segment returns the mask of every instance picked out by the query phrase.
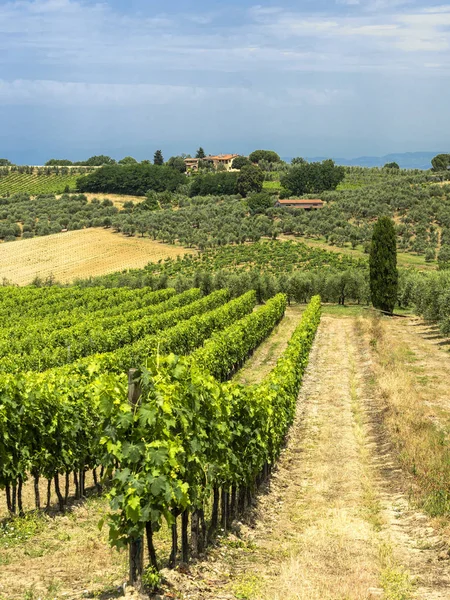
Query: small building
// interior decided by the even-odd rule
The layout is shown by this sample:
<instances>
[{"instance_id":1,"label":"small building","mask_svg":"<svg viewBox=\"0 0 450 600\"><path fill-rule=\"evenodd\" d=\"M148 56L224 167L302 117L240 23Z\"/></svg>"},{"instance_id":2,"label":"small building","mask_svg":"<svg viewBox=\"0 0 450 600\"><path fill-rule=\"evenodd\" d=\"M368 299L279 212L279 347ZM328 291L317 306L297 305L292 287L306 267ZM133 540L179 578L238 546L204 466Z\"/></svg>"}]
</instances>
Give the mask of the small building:
<instances>
[{"instance_id":1,"label":"small building","mask_svg":"<svg viewBox=\"0 0 450 600\"><path fill-rule=\"evenodd\" d=\"M199 161L207 162L211 163L213 167L217 170L220 164L226 171L232 170L232 166L233 160L239 156L238 154L220 154L222 155L211 156L207 156L203 159L195 158L186 158L185 163L187 171L198 171L199 165Z\"/></svg>"},{"instance_id":2,"label":"small building","mask_svg":"<svg viewBox=\"0 0 450 600\"><path fill-rule=\"evenodd\" d=\"M322 209L325 203L320 199L279 199L276 204L277 207L296 208L306 210L311 210Z\"/></svg>"}]
</instances>

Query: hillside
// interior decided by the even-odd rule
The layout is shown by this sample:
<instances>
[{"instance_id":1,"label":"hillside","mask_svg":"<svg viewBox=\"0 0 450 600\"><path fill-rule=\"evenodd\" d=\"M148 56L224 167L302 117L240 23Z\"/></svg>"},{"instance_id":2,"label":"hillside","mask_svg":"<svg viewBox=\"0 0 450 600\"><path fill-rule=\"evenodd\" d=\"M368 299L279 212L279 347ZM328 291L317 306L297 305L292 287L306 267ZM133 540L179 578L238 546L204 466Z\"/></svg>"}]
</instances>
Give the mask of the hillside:
<instances>
[{"instance_id":1,"label":"hillside","mask_svg":"<svg viewBox=\"0 0 450 600\"><path fill-rule=\"evenodd\" d=\"M157 262L168 258L186 254L193 251L145 239L126 237L119 234L114 235L102 228L94 228L62 233L0 245L0 280L5 280L13 284L25 285L30 283L36 278L43 280L50 278L62 283L70 283L77 278L93 277L126 269L141 268L153 261Z\"/></svg>"},{"instance_id":2,"label":"hillside","mask_svg":"<svg viewBox=\"0 0 450 600\"><path fill-rule=\"evenodd\" d=\"M388 163L395 162L403 169L415 169L426 170L431 169L431 159L442 152L408 152L406 153L393 153L382 156L363 156L350 159L336 157L332 159L338 164L345 166L353 166L369 168L379 168ZM315 157L306 159L312 161L322 161L325 157Z\"/></svg>"}]
</instances>

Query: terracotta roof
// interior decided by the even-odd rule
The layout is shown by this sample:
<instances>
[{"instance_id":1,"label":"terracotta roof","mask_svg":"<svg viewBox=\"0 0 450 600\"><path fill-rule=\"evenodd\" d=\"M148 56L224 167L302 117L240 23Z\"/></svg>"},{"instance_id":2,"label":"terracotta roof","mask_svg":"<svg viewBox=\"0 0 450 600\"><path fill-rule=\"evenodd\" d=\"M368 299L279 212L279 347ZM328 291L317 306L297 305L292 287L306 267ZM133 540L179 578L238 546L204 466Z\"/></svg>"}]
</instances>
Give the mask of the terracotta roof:
<instances>
[{"instance_id":1,"label":"terracotta roof","mask_svg":"<svg viewBox=\"0 0 450 600\"><path fill-rule=\"evenodd\" d=\"M320 199L284 199L277 201L281 204L296 204L300 205L307 204L323 204L324 202Z\"/></svg>"},{"instance_id":2,"label":"terracotta roof","mask_svg":"<svg viewBox=\"0 0 450 600\"><path fill-rule=\"evenodd\" d=\"M219 155L212 155L205 157L205 160L230 160L235 158L240 155L234 154L223 154Z\"/></svg>"}]
</instances>

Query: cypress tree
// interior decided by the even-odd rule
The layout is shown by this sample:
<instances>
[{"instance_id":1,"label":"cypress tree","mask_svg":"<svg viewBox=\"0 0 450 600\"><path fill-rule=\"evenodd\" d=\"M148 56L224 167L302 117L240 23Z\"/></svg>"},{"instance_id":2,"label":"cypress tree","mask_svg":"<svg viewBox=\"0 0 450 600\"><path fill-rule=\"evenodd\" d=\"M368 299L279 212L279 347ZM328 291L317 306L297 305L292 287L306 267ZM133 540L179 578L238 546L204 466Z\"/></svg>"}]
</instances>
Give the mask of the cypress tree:
<instances>
[{"instance_id":1,"label":"cypress tree","mask_svg":"<svg viewBox=\"0 0 450 600\"><path fill-rule=\"evenodd\" d=\"M162 151L161 150L157 150L154 155L154 165L156 165L160 166L164 164L164 160L163 158Z\"/></svg>"},{"instance_id":2,"label":"cypress tree","mask_svg":"<svg viewBox=\"0 0 450 600\"><path fill-rule=\"evenodd\" d=\"M398 279L396 235L393 221L388 217L380 217L374 227L369 261L370 269L370 287L372 303L374 307L392 314L397 300Z\"/></svg>"}]
</instances>

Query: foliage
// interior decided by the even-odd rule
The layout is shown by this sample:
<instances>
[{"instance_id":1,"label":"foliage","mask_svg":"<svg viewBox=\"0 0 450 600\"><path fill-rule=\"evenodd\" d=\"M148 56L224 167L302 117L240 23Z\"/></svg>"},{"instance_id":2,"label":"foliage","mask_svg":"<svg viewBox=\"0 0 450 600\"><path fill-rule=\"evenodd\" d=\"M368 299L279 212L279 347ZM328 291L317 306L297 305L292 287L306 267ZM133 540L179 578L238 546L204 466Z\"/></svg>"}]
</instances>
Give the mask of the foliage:
<instances>
[{"instance_id":1,"label":"foliage","mask_svg":"<svg viewBox=\"0 0 450 600\"><path fill-rule=\"evenodd\" d=\"M256 214L260 213L264 214L266 210L274 206L275 203L274 198L272 195L266 192L262 192L258 193L253 193L247 198L247 202L252 214Z\"/></svg>"},{"instance_id":2,"label":"foliage","mask_svg":"<svg viewBox=\"0 0 450 600\"><path fill-rule=\"evenodd\" d=\"M42 236L60 232L64 229L75 230L95 226L110 226L113 218L118 214L118 209L113 206L109 200L88 202L85 195L63 195L57 201L53 195L42 195L33 200L24 194L17 194L8 198L0 198L0 240L8 236L25 237ZM21 227L17 224L21 222Z\"/></svg>"},{"instance_id":3,"label":"foliage","mask_svg":"<svg viewBox=\"0 0 450 600\"><path fill-rule=\"evenodd\" d=\"M321 193L327 190L334 190L345 177L345 168L335 165L334 161L330 160L326 160L321 163L305 163L294 166L281 179L281 185L292 194L297 195L302 195L308 193Z\"/></svg>"},{"instance_id":4,"label":"foliage","mask_svg":"<svg viewBox=\"0 0 450 600\"><path fill-rule=\"evenodd\" d=\"M69 166L73 165L73 162L67 159L49 159L45 164L45 166Z\"/></svg>"},{"instance_id":5,"label":"foliage","mask_svg":"<svg viewBox=\"0 0 450 600\"><path fill-rule=\"evenodd\" d=\"M186 171L186 165L183 157L179 156L172 156L174 157L170 157L168 161L166 162L166 166L168 166L175 169L181 173L185 173Z\"/></svg>"},{"instance_id":6,"label":"foliage","mask_svg":"<svg viewBox=\"0 0 450 600\"><path fill-rule=\"evenodd\" d=\"M118 161L118 164L123 165L137 164L138 162L136 159L130 156L127 156Z\"/></svg>"},{"instance_id":7,"label":"foliage","mask_svg":"<svg viewBox=\"0 0 450 600\"><path fill-rule=\"evenodd\" d=\"M450 169L450 154L439 154L433 158L431 162L432 162L433 171L444 171Z\"/></svg>"},{"instance_id":8,"label":"foliage","mask_svg":"<svg viewBox=\"0 0 450 600\"><path fill-rule=\"evenodd\" d=\"M160 192L165 190L174 191L184 180L183 175L174 169L165 166L161 167L155 165L141 164L121 166L115 165L102 167L89 175L78 179L77 184L79 191L84 192L99 192L138 195L145 195L149 189Z\"/></svg>"},{"instance_id":9,"label":"foliage","mask_svg":"<svg viewBox=\"0 0 450 600\"><path fill-rule=\"evenodd\" d=\"M262 171L259 167L252 165L248 165L242 167L238 176L236 184L236 189L239 194L244 197L253 192L259 193L262 189L264 180L264 175Z\"/></svg>"},{"instance_id":10,"label":"foliage","mask_svg":"<svg viewBox=\"0 0 450 600\"><path fill-rule=\"evenodd\" d=\"M291 161L291 165L294 166L307 164L307 160L302 157L294 157Z\"/></svg>"},{"instance_id":11,"label":"foliage","mask_svg":"<svg viewBox=\"0 0 450 600\"><path fill-rule=\"evenodd\" d=\"M218 299L211 296L213 304L204 306L205 314L197 315L154 336L146 336L137 343L108 354L92 356L67 366L48 370L42 373L24 372L0 375L0 394L2 401L0 412L0 488L26 480L30 474L52 478L56 475L94 467L100 464L102 455L99 443L105 425L100 409L104 394L121 399L126 397L126 377L122 374L137 364L144 364L159 352L169 353L175 351L185 355L201 345L215 331L225 328L252 311L255 304L255 292L250 292L242 297L209 310ZM14 290L2 288L0 296L30 297L44 308L58 312L58 297L70 301L70 289L52 288L36 290L31 288ZM78 290L81 296L86 295L87 290Z\"/></svg>"},{"instance_id":12,"label":"foliage","mask_svg":"<svg viewBox=\"0 0 450 600\"><path fill-rule=\"evenodd\" d=\"M394 162L389 162L391 163L386 163L384 166L385 169L400 169L398 163Z\"/></svg>"},{"instance_id":13,"label":"foliage","mask_svg":"<svg viewBox=\"0 0 450 600\"><path fill-rule=\"evenodd\" d=\"M237 182L238 174L233 172L221 172L217 173L211 173L201 174L194 176L191 184L189 193L191 197L197 196L220 195L232 195L237 193Z\"/></svg>"},{"instance_id":14,"label":"foliage","mask_svg":"<svg viewBox=\"0 0 450 600\"><path fill-rule=\"evenodd\" d=\"M243 168L241 167L247 166L251 164L251 162L248 157L243 156L239 156L234 159L233 160L232 164L232 168L239 170Z\"/></svg>"},{"instance_id":15,"label":"foliage","mask_svg":"<svg viewBox=\"0 0 450 600\"><path fill-rule=\"evenodd\" d=\"M97 155L89 158L85 161L80 162L74 164L89 166L100 167L106 165L112 165L116 164L116 161L110 157L105 155Z\"/></svg>"},{"instance_id":16,"label":"foliage","mask_svg":"<svg viewBox=\"0 0 450 600\"><path fill-rule=\"evenodd\" d=\"M154 530L160 528L163 518L171 525L176 515L185 510L202 510L213 487L251 486L265 465L276 461L288 428L292 422L298 393L311 346L320 318L320 298L315 298L305 312L300 323L276 366L259 386L244 387L232 383L222 384L196 364L195 360L184 361L174 356L151 363L141 374L142 397L135 408L115 395L103 393L101 405L107 422L101 442L106 450L105 460L111 467L119 461L121 468L110 471L113 477L111 491L110 538L112 545L121 546L143 535L146 523L150 522Z\"/></svg>"},{"instance_id":17,"label":"foliage","mask_svg":"<svg viewBox=\"0 0 450 600\"><path fill-rule=\"evenodd\" d=\"M196 153L196 158L199 159L204 159L206 156L204 149L201 147L200 146Z\"/></svg>"},{"instance_id":18,"label":"foliage","mask_svg":"<svg viewBox=\"0 0 450 600\"><path fill-rule=\"evenodd\" d=\"M154 155L154 159L153 161L154 165L161 166L164 164L164 159L161 150L156 150L155 154Z\"/></svg>"},{"instance_id":19,"label":"foliage","mask_svg":"<svg viewBox=\"0 0 450 600\"><path fill-rule=\"evenodd\" d=\"M394 223L387 217L381 217L377 222L374 228L371 246L369 266L370 268L370 285L372 302L375 308L392 313L397 301L398 286L397 253L395 229Z\"/></svg>"},{"instance_id":20,"label":"foliage","mask_svg":"<svg viewBox=\"0 0 450 600\"><path fill-rule=\"evenodd\" d=\"M251 163L255 163L257 164L261 162L261 161L265 161L269 163L276 163L281 161L280 157L276 152L269 150L256 150L251 153L248 157Z\"/></svg>"}]
</instances>

